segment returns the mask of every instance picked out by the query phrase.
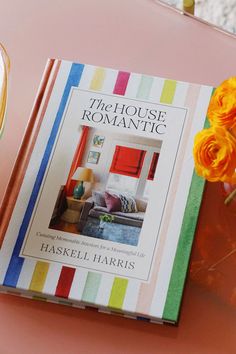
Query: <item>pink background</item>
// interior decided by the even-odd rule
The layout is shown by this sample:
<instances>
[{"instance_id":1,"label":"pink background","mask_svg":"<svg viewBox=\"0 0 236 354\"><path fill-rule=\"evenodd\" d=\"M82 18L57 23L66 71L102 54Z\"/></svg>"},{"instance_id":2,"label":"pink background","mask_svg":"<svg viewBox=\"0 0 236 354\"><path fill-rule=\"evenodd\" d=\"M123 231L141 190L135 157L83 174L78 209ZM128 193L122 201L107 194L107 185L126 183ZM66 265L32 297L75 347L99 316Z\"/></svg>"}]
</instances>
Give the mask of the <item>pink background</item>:
<instances>
[{"instance_id":1,"label":"pink background","mask_svg":"<svg viewBox=\"0 0 236 354\"><path fill-rule=\"evenodd\" d=\"M12 67L9 97L8 118L3 137L0 141L0 198L2 197L29 115L47 57L56 57L98 65L206 84L217 85L224 79L236 74L236 40L184 16L179 15L148 0L99 0L51 0L29 1L8 0L1 4L0 39L9 51ZM0 353L32 353L36 354L69 353L185 353L234 353L236 344L235 335L236 321L235 310L212 293L188 279L184 297L179 327L161 326L100 314L90 310L78 310L56 305L2 295L0 297Z\"/></svg>"}]
</instances>

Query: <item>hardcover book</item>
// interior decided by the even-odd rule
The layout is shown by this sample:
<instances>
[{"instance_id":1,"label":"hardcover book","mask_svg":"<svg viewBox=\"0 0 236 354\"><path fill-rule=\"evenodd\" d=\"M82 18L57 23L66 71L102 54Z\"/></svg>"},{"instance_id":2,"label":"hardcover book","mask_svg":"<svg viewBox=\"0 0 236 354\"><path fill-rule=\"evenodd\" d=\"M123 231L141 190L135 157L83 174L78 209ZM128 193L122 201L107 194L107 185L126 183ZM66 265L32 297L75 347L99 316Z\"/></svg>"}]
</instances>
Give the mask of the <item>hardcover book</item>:
<instances>
[{"instance_id":1,"label":"hardcover book","mask_svg":"<svg viewBox=\"0 0 236 354\"><path fill-rule=\"evenodd\" d=\"M204 126L208 104L212 93L212 87L187 83L173 80L58 60L49 60L47 64L22 145L4 197L0 213L0 237L1 241L0 260L0 282L2 291L79 307L96 307L101 311L154 322L177 322L190 253L204 185L204 181L195 175L192 155L193 137Z\"/></svg>"}]
</instances>

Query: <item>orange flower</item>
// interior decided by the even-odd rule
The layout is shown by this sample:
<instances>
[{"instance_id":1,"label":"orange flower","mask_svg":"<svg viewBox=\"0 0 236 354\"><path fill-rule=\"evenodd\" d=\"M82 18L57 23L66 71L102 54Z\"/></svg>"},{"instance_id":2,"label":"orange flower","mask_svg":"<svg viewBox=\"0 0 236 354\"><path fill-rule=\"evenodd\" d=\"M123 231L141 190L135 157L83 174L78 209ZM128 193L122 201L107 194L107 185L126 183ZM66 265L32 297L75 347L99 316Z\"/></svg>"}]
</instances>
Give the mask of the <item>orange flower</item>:
<instances>
[{"instance_id":1,"label":"orange flower","mask_svg":"<svg viewBox=\"0 0 236 354\"><path fill-rule=\"evenodd\" d=\"M225 128L219 127L211 127L211 128L203 130L196 135L194 143L194 148L193 152L194 156L196 173L211 182L220 181L232 183L236 183L236 175L235 171L236 165L236 140Z\"/></svg>"},{"instance_id":2,"label":"orange flower","mask_svg":"<svg viewBox=\"0 0 236 354\"><path fill-rule=\"evenodd\" d=\"M218 125L223 126L226 128L230 128L236 121L236 77L233 77L224 81L215 91L211 99L208 109L208 116L209 120L212 125Z\"/></svg>"}]
</instances>

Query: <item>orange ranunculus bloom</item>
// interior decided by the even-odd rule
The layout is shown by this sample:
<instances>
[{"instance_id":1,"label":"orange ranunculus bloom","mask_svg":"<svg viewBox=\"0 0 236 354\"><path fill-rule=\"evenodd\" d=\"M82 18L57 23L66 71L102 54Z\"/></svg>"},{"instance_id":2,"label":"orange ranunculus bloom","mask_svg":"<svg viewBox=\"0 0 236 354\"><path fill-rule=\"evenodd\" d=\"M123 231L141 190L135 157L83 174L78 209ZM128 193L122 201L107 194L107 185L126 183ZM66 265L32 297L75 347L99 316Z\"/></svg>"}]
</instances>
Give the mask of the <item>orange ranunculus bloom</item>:
<instances>
[{"instance_id":1,"label":"orange ranunculus bloom","mask_svg":"<svg viewBox=\"0 0 236 354\"><path fill-rule=\"evenodd\" d=\"M235 137L230 134L225 128L221 127L211 127L211 128L203 130L196 135L194 143L194 148L193 153L194 155L195 167L197 174L212 182L219 181L227 182L231 183L235 183L236 179L236 175L235 171L236 165L236 141Z\"/></svg>"},{"instance_id":2,"label":"orange ranunculus bloom","mask_svg":"<svg viewBox=\"0 0 236 354\"><path fill-rule=\"evenodd\" d=\"M211 125L219 125L224 127L229 128L236 122L236 77L233 77L224 81L215 91L211 99L208 109L208 117Z\"/></svg>"}]
</instances>

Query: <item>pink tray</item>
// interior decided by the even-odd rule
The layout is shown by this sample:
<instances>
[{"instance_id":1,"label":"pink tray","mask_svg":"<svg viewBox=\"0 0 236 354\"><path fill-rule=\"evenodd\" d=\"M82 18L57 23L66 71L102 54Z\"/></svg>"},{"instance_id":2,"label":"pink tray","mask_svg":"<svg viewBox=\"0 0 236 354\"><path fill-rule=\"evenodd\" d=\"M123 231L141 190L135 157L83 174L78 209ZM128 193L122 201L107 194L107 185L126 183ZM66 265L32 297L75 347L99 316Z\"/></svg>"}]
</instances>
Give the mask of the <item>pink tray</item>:
<instances>
[{"instance_id":1,"label":"pink tray","mask_svg":"<svg viewBox=\"0 0 236 354\"><path fill-rule=\"evenodd\" d=\"M11 82L9 96L8 116L3 137L0 141L0 199L2 198L26 125L44 66L48 57L58 57L93 64L199 83L217 85L227 77L236 75L236 38L151 0L122 0L118 1L104 0L33 1L27 0L23 2L10 0L1 4L1 17L0 26L1 40L8 49L12 61ZM236 243L234 206L225 210L223 206L223 196L220 184L207 184L200 216L183 303L179 327L152 325L137 321L99 314L89 310L84 311L51 304L0 295L0 353L56 353L146 353L234 353L236 344L235 330L236 326L235 309L236 305L235 267L236 255L233 250Z\"/></svg>"}]
</instances>

